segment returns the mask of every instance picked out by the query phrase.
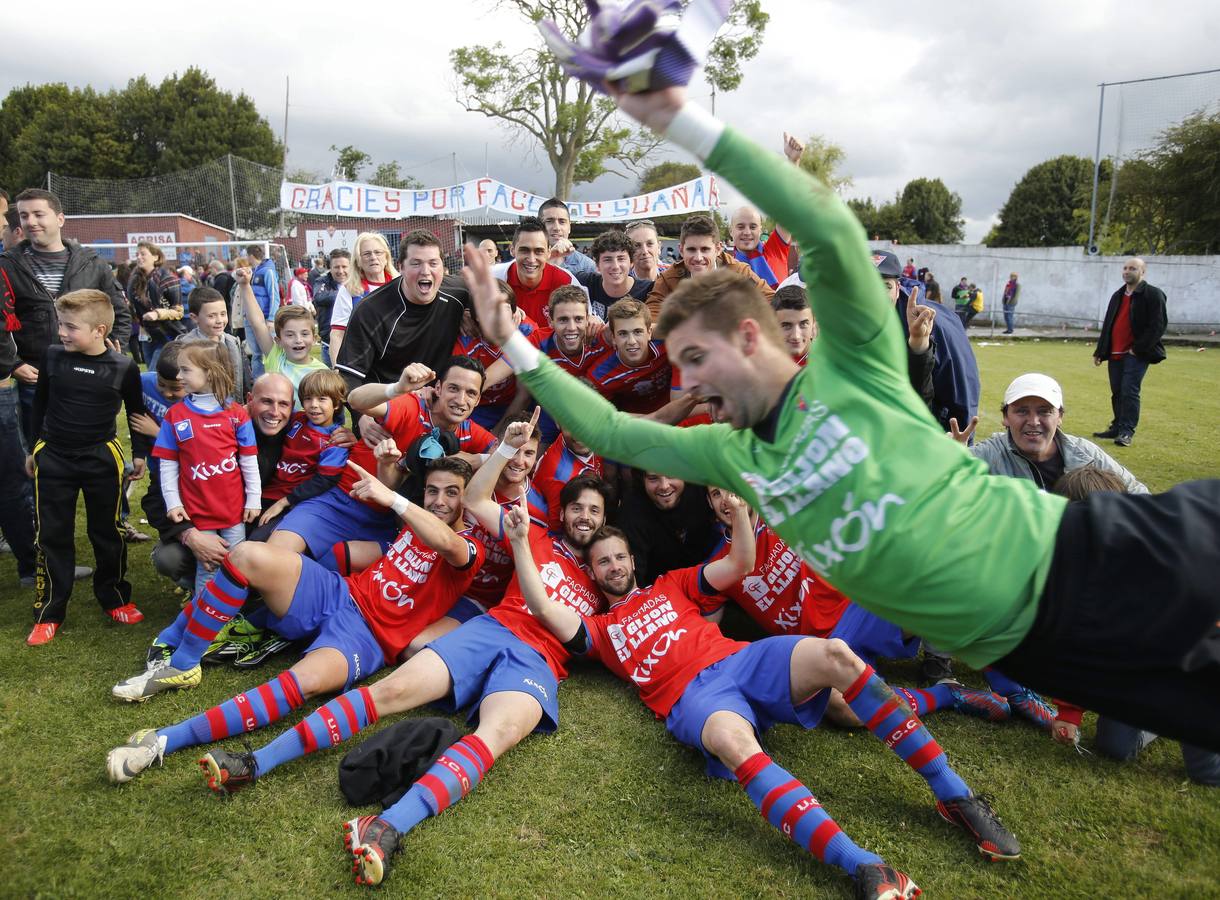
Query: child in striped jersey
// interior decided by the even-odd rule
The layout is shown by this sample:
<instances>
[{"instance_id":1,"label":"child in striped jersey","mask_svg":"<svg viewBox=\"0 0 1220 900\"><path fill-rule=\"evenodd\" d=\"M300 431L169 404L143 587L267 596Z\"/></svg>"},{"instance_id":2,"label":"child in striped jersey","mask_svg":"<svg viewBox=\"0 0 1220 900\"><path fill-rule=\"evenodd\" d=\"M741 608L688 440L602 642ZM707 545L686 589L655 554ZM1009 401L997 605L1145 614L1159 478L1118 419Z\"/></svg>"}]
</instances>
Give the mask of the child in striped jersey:
<instances>
[{"instance_id":1,"label":"child in striped jersey","mask_svg":"<svg viewBox=\"0 0 1220 900\"><path fill-rule=\"evenodd\" d=\"M244 524L254 522L261 512L261 489L254 432L245 408L226 399L232 394L234 377L219 345L203 341L185 344L179 355L179 377L190 396L168 409L152 453L160 462L161 487L169 520L177 522L189 518L197 528L217 533L231 547L245 538ZM203 563L198 563L194 588L198 593L213 575Z\"/></svg>"},{"instance_id":2,"label":"child in striped jersey","mask_svg":"<svg viewBox=\"0 0 1220 900\"><path fill-rule=\"evenodd\" d=\"M348 449L330 444L331 436L339 426L336 417L346 398L346 382L332 369L321 369L309 373L301 381L298 394L303 411L294 413L287 427L282 453L274 474L262 493L263 503L270 503L259 519L259 528L251 537L256 540L262 531L269 535L282 516L298 503L326 492L338 483L348 458Z\"/></svg>"}]
</instances>

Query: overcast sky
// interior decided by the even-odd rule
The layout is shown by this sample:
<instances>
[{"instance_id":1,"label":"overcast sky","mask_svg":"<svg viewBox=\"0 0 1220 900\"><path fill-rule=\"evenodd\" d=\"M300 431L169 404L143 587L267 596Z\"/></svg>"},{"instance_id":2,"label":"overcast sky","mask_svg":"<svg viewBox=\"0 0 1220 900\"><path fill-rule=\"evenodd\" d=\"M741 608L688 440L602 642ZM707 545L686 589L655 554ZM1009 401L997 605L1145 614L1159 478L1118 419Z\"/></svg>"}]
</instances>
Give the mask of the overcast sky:
<instances>
[{"instance_id":1,"label":"overcast sky","mask_svg":"<svg viewBox=\"0 0 1220 900\"><path fill-rule=\"evenodd\" d=\"M781 132L819 133L842 146L848 154L842 170L855 179L846 195L889 199L912 177L939 177L962 197L968 243L982 238L1015 182L1031 165L1062 153L1093 156L1099 83L1220 67L1220 19L1213 0L1143 3L1079 0L1075 2L816 2L812 0L766 0L771 19L760 55L748 65L741 89L716 98L717 114L778 151ZM4 4L0 93L22 84L61 81L106 90L142 73L154 81L194 64L206 69L225 90L250 94L277 134L283 129L285 75L291 78L287 166L330 172L332 144L358 146L379 161L395 159L428 186L444 185L458 181L488 173L518 187L549 194L554 177L526 141L509 144L507 132L481 116L464 111L454 100L448 54L453 47L502 40L512 50L534 42L534 31L488 0L451 0L445 4L365 1L356 6L293 4L261 23L205 3L191 10L147 7L149 15L119 16L89 3L56 3L53 24L38 4ZM576 199L606 199L633 191L635 181L609 176L575 189Z\"/></svg>"}]
</instances>

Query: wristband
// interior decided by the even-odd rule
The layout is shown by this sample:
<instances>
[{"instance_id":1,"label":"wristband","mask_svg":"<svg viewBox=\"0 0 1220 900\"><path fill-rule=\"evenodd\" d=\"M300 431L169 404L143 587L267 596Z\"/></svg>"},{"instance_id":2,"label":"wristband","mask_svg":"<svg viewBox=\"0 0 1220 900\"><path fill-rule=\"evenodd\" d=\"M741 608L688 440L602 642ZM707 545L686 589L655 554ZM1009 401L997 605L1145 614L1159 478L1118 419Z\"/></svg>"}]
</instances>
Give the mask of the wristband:
<instances>
[{"instance_id":1,"label":"wristband","mask_svg":"<svg viewBox=\"0 0 1220 900\"><path fill-rule=\"evenodd\" d=\"M515 372L519 373L531 371L537 367L541 353L519 330L514 329L512 334L502 347L502 353Z\"/></svg>"},{"instance_id":2,"label":"wristband","mask_svg":"<svg viewBox=\"0 0 1220 900\"><path fill-rule=\"evenodd\" d=\"M404 518L410 504L409 500L400 494L397 494L390 508L399 518Z\"/></svg>"},{"instance_id":3,"label":"wristband","mask_svg":"<svg viewBox=\"0 0 1220 900\"><path fill-rule=\"evenodd\" d=\"M675 116L666 130L665 136L674 143L684 148L701 160L706 160L716 145L726 126L698 104L687 101Z\"/></svg>"},{"instance_id":4,"label":"wristband","mask_svg":"<svg viewBox=\"0 0 1220 900\"><path fill-rule=\"evenodd\" d=\"M385 398L388 400L392 400L400 395L398 388L397 382L385 385Z\"/></svg>"},{"instance_id":5,"label":"wristband","mask_svg":"<svg viewBox=\"0 0 1220 900\"><path fill-rule=\"evenodd\" d=\"M495 452L496 455L507 460L514 458L518 451L510 445L505 442L501 441L498 445Z\"/></svg>"}]
</instances>

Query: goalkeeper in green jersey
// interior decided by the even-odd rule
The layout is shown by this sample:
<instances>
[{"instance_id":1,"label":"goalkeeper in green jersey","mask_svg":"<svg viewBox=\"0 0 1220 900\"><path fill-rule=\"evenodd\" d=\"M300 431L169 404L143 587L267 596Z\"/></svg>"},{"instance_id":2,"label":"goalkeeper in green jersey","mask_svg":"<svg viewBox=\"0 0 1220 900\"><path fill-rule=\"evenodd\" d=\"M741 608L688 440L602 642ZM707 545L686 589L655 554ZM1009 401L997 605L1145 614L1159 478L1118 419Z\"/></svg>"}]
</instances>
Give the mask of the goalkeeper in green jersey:
<instances>
[{"instance_id":1,"label":"goalkeeper in green jersey","mask_svg":"<svg viewBox=\"0 0 1220 900\"><path fill-rule=\"evenodd\" d=\"M531 394L568 431L600 455L691 482L721 486L741 495L802 558L857 604L979 667L989 664L1026 685L1156 732L1220 751L1220 480L1185 484L1159 496L1099 494L1072 506L1025 480L989 477L983 464L946 438L909 385L901 331L874 267L861 225L833 191L686 101L693 33L687 20L718 0L693 0L681 25L645 38L629 4L619 14L635 29L630 40L613 39L613 22L597 19L597 32L565 46L551 29L548 39L569 70L610 92L624 112L688 150L791 232L802 249L802 272L821 332L817 354L800 370L785 349L775 317L755 287L729 271L692 279L668 298L656 327L687 391L707 404L717 424L681 429L624 416L517 336L483 258L467 252L467 276L485 336L498 343Z\"/></svg>"}]
</instances>

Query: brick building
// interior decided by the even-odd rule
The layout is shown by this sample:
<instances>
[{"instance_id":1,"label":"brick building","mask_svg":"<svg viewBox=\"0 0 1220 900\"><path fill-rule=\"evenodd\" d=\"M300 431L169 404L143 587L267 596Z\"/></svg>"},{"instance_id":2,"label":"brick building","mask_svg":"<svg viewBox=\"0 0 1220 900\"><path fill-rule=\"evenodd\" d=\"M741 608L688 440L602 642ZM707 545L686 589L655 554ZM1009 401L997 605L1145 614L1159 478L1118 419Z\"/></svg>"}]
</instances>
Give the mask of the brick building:
<instances>
[{"instance_id":1,"label":"brick building","mask_svg":"<svg viewBox=\"0 0 1220 900\"><path fill-rule=\"evenodd\" d=\"M110 243L123 244L146 240L158 245L173 243L199 244L185 248L163 247L168 260L178 260L181 251L187 251L193 262L200 258L207 260L213 256L223 259L229 256L224 251L234 249L216 247L208 249L210 243L234 240L233 231L181 213L150 214L65 215L64 236L82 243ZM102 258L114 262L121 262L134 258L134 251L126 248L95 248Z\"/></svg>"}]
</instances>

